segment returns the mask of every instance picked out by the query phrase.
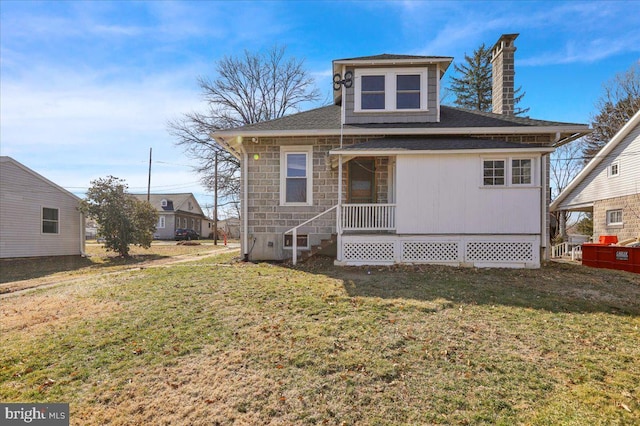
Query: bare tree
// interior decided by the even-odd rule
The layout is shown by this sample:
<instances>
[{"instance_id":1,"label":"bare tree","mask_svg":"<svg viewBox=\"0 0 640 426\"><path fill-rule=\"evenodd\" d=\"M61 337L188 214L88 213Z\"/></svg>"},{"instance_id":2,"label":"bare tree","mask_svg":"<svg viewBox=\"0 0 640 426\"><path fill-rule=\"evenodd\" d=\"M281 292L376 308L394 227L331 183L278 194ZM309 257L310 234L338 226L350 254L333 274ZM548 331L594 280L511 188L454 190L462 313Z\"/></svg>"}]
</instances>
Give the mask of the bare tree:
<instances>
[{"instance_id":1,"label":"bare tree","mask_svg":"<svg viewBox=\"0 0 640 426\"><path fill-rule=\"evenodd\" d=\"M586 143L583 151L584 163L586 163L597 154L600 150L640 108L640 61L631 66L626 72L617 74L614 78L603 85L603 93L596 103L597 113L592 119L593 132L586 137Z\"/></svg>"},{"instance_id":2,"label":"bare tree","mask_svg":"<svg viewBox=\"0 0 640 426\"><path fill-rule=\"evenodd\" d=\"M550 158L550 176L551 200L555 199L568 185L583 167L581 156L584 143L582 138L577 140L561 146L556 149ZM570 221L570 212L566 211L557 211L552 213L556 220L556 224L553 237L557 239L564 236L559 235L560 231L558 224L562 221L568 225Z\"/></svg>"},{"instance_id":3,"label":"bare tree","mask_svg":"<svg viewBox=\"0 0 640 426\"><path fill-rule=\"evenodd\" d=\"M216 154L218 158L218 191L221 198L237 202L240 187L239 176L240 162L210 138L210 134L215 130L232 128L278 118L297 111L307 103L317 101L320 97L320 93L304 67L304 60L299 60L293 57L286 57L286 47L275 46L266 52L254 53L247 51L240 57L224 56L216 65L216 78L200 77L198 83L208 108L205 113L197 112L186 113L180 118L168 122L168 132L176 138L176 145L182 147L187 155L199 163L195 170L201 176L202 184L211 189L214 185L214 166Z\"/></svg>"}]
</instances>

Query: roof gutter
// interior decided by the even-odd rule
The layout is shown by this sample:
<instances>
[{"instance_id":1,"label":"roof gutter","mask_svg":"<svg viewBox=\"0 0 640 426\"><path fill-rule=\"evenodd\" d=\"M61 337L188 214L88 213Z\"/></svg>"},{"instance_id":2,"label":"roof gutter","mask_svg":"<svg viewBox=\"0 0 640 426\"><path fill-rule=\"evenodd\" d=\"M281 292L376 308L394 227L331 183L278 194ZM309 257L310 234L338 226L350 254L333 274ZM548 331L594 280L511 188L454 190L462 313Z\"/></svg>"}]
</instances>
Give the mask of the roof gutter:
<instances>
[{"instance_id":1,"label":"roof gutter","mask_svg":"<svg viewBox=\"0 0 640 426\"><path fill-rule=\"evenodd\" d=\"M462 128L458 127L446 128L368 128L344 126L343 135L463 135L479 135L520 134L539 134L550 133L571 134L564 138L560 138L557 144L563 144L590 133L588 126L577 125L573 126L524 126L502 127L472 127ZM310 129L288 130L246 130L239 133L232 131L218 131L210 136L226 147L227 141L237 137L289 137L312 136L340 136L340 127L333 129Z\"/></svg>"},{"instance_id":2,"label":"roof gutter","mask_svg":"<svg viewBox=\"0 0 640 426\"><path fill-rule=\"evenodd\" d=\"M332 155L384 156L393 155L407 155L426 154L430 155L461 154L482 154L511 153L516 152L521 153L525 152L548 153L555 151L553 147L524 147L522 148L505 148L493 149L489 148L471 149L458 149L430 150L426 149L420 150L398 149L336 149L328 151Z\"/></svg>"}]
</instances>

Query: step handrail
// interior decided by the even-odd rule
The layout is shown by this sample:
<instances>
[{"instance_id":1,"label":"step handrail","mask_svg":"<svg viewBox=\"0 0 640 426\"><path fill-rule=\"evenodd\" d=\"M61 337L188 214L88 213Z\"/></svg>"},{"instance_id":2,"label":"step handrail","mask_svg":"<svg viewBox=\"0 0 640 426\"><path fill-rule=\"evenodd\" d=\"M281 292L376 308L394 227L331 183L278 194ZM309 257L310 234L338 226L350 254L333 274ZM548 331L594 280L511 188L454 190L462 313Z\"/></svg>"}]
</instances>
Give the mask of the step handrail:
<instances>
[{"instance_id":1,"label":"step handrail","mask_svg":"<svg viewBox=\"0 0 640 426\"><path fill-rule=\"evenodd\" d=\"M295 266L297 262L297 229L315 220L338 207L338 204L337 204L307 220L292 228L284 232L285 235L291 232L293 233L292 238L292 262Z\"/></svg>"}]
</instances>

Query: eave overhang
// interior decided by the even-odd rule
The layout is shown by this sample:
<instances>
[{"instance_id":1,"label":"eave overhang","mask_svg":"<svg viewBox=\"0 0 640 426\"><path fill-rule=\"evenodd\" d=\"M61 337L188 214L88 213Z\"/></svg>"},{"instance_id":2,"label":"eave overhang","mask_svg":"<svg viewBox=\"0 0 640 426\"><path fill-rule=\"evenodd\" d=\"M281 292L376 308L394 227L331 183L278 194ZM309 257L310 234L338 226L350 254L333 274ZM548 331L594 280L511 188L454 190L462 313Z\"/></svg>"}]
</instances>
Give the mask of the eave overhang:
<instances>
[{"instance_id":1,"label":"eave overhang","mask_svg":"<svg viewBox=\"0 0 640 426\"><path fill-rule=\"evenodd\" d=\"M556 134L559 142L571 136L572 140L590 133L587 126L575 125L577 126L541 126L477 127L425 128L407 128L357 127L346 126L342 132L338 129L262 130L247 130L239 132L232 130L221 130L211 134L211 137L217 140L221 138L225 140L240 137L249 139L255 137L290 137L313 136L337 136L341 134L351 136L360 135L364 136L377 135L460 135L505 135L512 134L516 135L535 134Z\"/></svg>"}]
</instances>

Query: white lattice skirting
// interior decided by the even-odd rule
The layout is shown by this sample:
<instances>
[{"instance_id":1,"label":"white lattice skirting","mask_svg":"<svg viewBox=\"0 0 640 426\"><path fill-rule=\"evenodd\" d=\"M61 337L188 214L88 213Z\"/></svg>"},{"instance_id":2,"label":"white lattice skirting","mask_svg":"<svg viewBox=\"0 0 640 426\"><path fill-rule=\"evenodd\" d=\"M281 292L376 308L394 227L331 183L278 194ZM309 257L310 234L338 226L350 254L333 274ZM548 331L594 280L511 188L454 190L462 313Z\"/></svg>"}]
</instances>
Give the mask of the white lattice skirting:
<instances>
[{"instance_id":1,"label":"white lattice skirting","mask_svg":"<svg viewBox=\"0 0 640 426\"><path fill-rule=\"evenodd\" d=\"M425 263L485 267L540 268L540 240L538 236L524 235L483 236L408 236L386 235L342 235L342 248L338 255L338 263L345 265L387 265L399 263Z\"/></svg>"}]
</instances>

